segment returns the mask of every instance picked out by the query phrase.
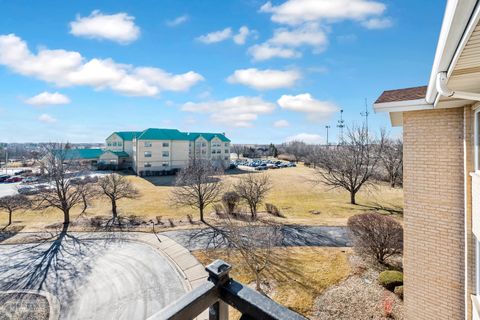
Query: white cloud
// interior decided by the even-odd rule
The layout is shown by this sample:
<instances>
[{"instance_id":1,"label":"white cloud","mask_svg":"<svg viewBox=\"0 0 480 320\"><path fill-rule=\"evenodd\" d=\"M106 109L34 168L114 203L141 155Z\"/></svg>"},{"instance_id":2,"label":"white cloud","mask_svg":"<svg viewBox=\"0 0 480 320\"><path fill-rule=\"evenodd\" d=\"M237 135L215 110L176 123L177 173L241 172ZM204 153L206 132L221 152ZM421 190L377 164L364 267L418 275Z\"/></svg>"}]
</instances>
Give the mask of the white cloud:
<instances>
[{"instance_id":1,"label":"white cloud","mask_svg":"<svg viewBox=\"0 0 480 320\"><path fill-rule=\"evenodd\" d=\"M181 74L172 74L158 68L150 67L137 67L126 64L120 64L109 58L105 59L96 59L86 60L81 54L75 51L40 49L36 55L29 50L25 41L13 34L0 35L0 64L6 66L15 72L26 76L30 76L63 87L85 85L100 90L108 88L126 95L137 96L154 96L163 91L184 91L204 79L200 74L192 71Z\"/></svg>"},{"instance_id":2,"label":"white cloud","mask_svg":"<svg viewBox=\"0 0 480 320\"><path fill-rule=\"evenodd\" d=\"M89 16L85 17L77 16L75 21L70 22L70 33L77 36L95 39L105 39L117 42L123 44L127 44L135 40L140 36L140 28L134 24L134 17L130 16L126 13L120 13L109 15L103 14L98 10L94 10Z\"/></svg>"},{"instance_id":3,"label":"white cloud","mask_svg":"<svg viewBox=\"0 0 480 320\"><path fill-rule=\"evenodd\" d=\"M44 123L54 123L58 120L53 117L47 114L41 114L38 118L38 120Z\"/></svg>"},{"instance_id":4,"label":"white cloud","mask_svg":"<svg viewBox=\"0 0 480 320\"><path fill-rule=\"evenodd\" d=\"M237 44L241 45L245 44L246 40L250 33L250 31L248 27L247 26L244 26L240 27L238 34L236 34L233 38L234 42Z\"/></svg>"},{"instance_id":5,"label":"white cloud","mask_svg":"<svg viewBox=\"0 0 480 320\"><path fill-rule=\"evenodd\" d=\"M31 105L59 105L68 104L72 101L66 96L57 92L51 93L47 92L43 92L39 94L29 98L24 102Z\"/></svg>"},{"instance_id":6,"label":"white cloud","mask_svg":"<svg viewBox=\"0 0 480 320\"><path fill-rule=\"evenodd\" d=\"M228 39L232 37L232 29L229 27L222 30L217 31L206 34L198 37L197 40L206 44L208 44L220 42Z\"/></svg>"},{"instance_id":7,"label":"white cloud","mask_svg":"<svg viewBox=\"0 0 480 320\"><path fill-rule=\"evenodd\" d=\"M297 58L301 56L301 53L293 49L273 46L267 42L262 44L253 46L249 48L248 53L252 56L255 61L261 61L266 60L277 57L280 58Z\"/></svg>"},{"instance_id":8,"label":"white cloud","mask_svg":"<svg viewBox=\"0 0 480 320\"><path fill-rule=\"evenodd\" d=\"M255 37L258 31L254 30L250 30L247 26L241 26L239 29L237 34L234 34L233 30L229 27L222 30L216 31L197 37L197 40L206 44L221 42L230 39L232 39L236 44L241 45L245 44L248 37L253 35Z\"/></svg>"},{"instance_id":9,"label":"white cloud","mask_svg":"<svg viewBox=\"0 0 480 320\"><path fill-rule=\"evenodd\" d=\"M277 101L280 107L284 109L293 111L307 113L311 120L323 120L328 118L339 109L334 103L327 101L322 101L314 99L308 92L303 94L295 95L282 95Z\"/></svg>"},{"instance_id":10,"label":"white cloud","mask_svg":"<svg viewBox=\"0 0 480 320\"><path fill-rule=\"evenodd\" d=\"M325 139L321 136L317 134L303 133L299 133L299 134L285 138L286 142L296 141L300 141L304 142L308 144L321 144L325 143Z\"/></svg>"},{"instance_id":11,"label":"white cloud","mask_svg":"<svg viewBox=\"0 0 480 320\"><path fill-rule=\"evenodd\" d=\"M362 22L362 25L368 29L382 29L391 27L393 25L393 21L390 18L386 17L387 18L372 18L368 20Z\"/></svg>"},{"instance_id":12,"label":"white cloud","mask_svg":"<svg viewBox=\"0 0 480 320\"><path fill-rule=\"evenodd\" d=\"M259 70L255 68L251 68L247 69L243 69L237 70L226 79L230 83L242 84L259 90L265 90L283 88L292 87L301 76L299 71L293 70L284 71L267 69L265 70Z\"/></svg>"},{"instance_id":13,"label":"white cloud","mask_svg":"<svg viewBox=\"0 0 480 320\"><path fill-rule=\"evenodd\" d=\"M266 3L261 7L260 11L272 14L271 19L275 22L284 24L295 25L307 22L316 21L325 21L329 22L349 19L352 20L362 21L372 16L380 16L385 12L386 8L385 4L377 1L365 0L288 0L277 6L272 5L270 1Z\"/></svg>"},{"instance_id":14,"label":"white cloud","mask_svg":"<svg viewBox=\"0 0 480 320\"><path fill-rule=\"evenodd\" d=\"M322 52L328 43L328 38L326 32L320 27L318 23L308 23L301 26L290 29L286 28L279 28L274 31L274 36L262 44L252 46L249 51L255 60L267 60L274 57L283 58L295 58L301 56L301 53L294 49L303 46L310 46L314 48L314 53Z\"/></svg>"},{"instance_id":15,"label":"white cloud","mask_svg":"<svg viewBox=\"0 0 480 320\"><path fill-rule=\"evenodd\" d=\"M321 29L317 23L309 23L293 29L291 30L284 28L280 28L275 30L274 35L268 42L274 45L281 46L297 47L307 45L318 48L325 47L328 43L328 39L325 31Z\"/></svg>"},{"instance_id":16,"label":"white cloud","mask_svg":"<svg viewBox=\"0 0 480 320\"><path fill-rule=\"evenodd\" d=\"M273 125L275 126L273 127L280 128L289 127L290 125L288 121L286 120L277 120L279 121L275 121Z\"/></svg>"},{"instance_id":17,"label":"white cloud","mask_svg":"<svg viewBox=\"0 0 480 320\"><path fill-rule=\"evenodd\" d=\"M189 20L189 16L187 15L181 15L172 20L168 20L166 21L166 25L170 27L175 27L180 25L188 21Z\"/></svg>"},{"instance_id":18,"label":"white cloud","mask_svg":"<svg viewBox=\"0 0 480 320\"><path fill-rule=\"evenodd\" d=\"M223 100L197 103L191 102L187 102L181 107L182 111L198 113L206 113L211 115L211 120L215 122L237 127L248 127L252 126L252 122L256 120L259 115L271 113L275 108L275 104L265 101L259 97L239 96Z\"/></svg>"}]
</instances>

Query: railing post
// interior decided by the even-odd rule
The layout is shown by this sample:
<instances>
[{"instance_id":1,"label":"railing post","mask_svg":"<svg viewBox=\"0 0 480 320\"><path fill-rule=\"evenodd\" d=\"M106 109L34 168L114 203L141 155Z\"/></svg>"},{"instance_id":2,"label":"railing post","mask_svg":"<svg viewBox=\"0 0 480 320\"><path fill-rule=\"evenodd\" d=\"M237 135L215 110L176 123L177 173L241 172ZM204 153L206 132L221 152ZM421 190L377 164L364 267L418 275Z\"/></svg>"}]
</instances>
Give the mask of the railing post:
<instances>
[{"instance_id":1,"label":"railing post","mask_svg":"<svg viewBox=\"0 0 480 320\"><path fill-rule=\"evenodd\" d=\"M208 280L214 283L216 287L220 287L226 283L230 280L229 273L231 266L222 260L217 260L212 263L206 267L206 271L210 274ZM220 299L209 308L209 320L228 320L228 305Z\"/></svg>"}]
</instances>

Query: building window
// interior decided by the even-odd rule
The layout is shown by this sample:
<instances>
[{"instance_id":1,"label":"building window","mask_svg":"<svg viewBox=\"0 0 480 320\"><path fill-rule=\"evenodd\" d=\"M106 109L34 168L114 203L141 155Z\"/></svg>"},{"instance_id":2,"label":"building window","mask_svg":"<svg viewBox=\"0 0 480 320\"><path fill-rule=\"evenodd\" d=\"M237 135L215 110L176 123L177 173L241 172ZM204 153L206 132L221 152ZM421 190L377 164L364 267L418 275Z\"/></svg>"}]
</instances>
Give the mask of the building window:
<instances>
[{"instance_id":1,"label":"building window","mask_svg":"<svg viewBox=\"0 0 480 320\"><path fill-rule=\"evenodd\" d=\"M229 160L229 157L227 156L223 159L228 160Z\"/></svg>"},{"instance_id":2,"label":"building window","mask_svg":"<svg viewBox=\"0 0 480 320\"><path fill-rule=\"evenodd\" d=\"M216 150L212 150L212 154L215 154L216 152Z\"/></svg>"},{"instance_id":3,"label":"building window","mask_svg":"<svg viewBox=\"0 0 480 320\"><path fill-rule=\"evenodd\" d=\"M147 168L151 167L151 163L148 163L148 162L144 164L144 167Z\"/></svg>"},{"instance_id":4,"label":"building window","mask_svg":"<svg viewBox=\"0 0 480 320\"><path fill-rule=\"evenodd\" d=\"M161 145L164 147L169 147L169 143L167 142L165 142Z\"/></svg>"},{"instance_id":5,"label":"building window","mask_svg":"<svg viewBox=\"0 0 480 320\"><path fill-rule=\"evenodd\" d=\"M144 143L144 147L152 147L152 145L151 141L145 141Z\"/></svg>"},{"instance_id":6,"label":"building window","mask_svg":"<svg viewBox=\"0 0 480 320\"><path fill-rule=\"evenodd\" d=\"M206 147L206 143L204 142L202 142L201 146L204 147Z\"/></svg>"},{"instance_id":7,"label":"building window","mask_svg":"<svg viewBox=\"0 0 480 320\"><path fill-rule=\"evenodd\" d=\"M112 144L113 143L109 142L108 141L107 146L111 146Z\"/></svg>"},{"instance_id":8,"label":"building window","mask_svg":"<svg viewBox=\"0 0 480 320\"><path fill-rule=\"evenodd\" d=\"M202 150L201 152L202 154L206 154L206 150Z\"/></svg>"},{"instance_id":9,"label":"building window","mask_svg":"<svg viewBox=\"0 0 480 320\"><path fill-rule=\"evenodd\" d=\"M118 146L122 146L122 142L118 142L117 144Z\"/></svg>"},{"instance_id":10,"label":"building window","mask_svg":"<svg viewBox=\"0 0 480 320\"><path fill-rule=\"evenodd\" d=\"M163 162L162 165L162 167L168 167L169 165L169 163L167 162Z\"/></svg>"},{"instance_id":11,"label":"building window","mask_svg":"<svg viewBox=\"0 0 480 320\"><path fill-rule=\"evenodd\" d=\"M169 152L167 151L162 151L162 157L169 157Z\"/></svg>"},{"instance_id":12,"label":"building window","mask_svg":"<svg viewBox=\"0 0 480 320\"><path fill-rule=\"evenodd\" d=\"M230 150L226 149L224 150L226 154L230 152L228 151Z\"/></svg>"},{"instance_id":13,"label":"building window","mask_svg":"<svg viewBox=\"0 0 480 320\"><path fill-rule=\"evenodd\" d=\"M152 152L150 151L145 151L144 153L144 157L152 157Z\"/></svg>"},{"instance_id":14,"label":"building window","mask_svg":"<svg viewBox=\"0 0 480 320\"><path fill-rule=\"evenodd\" d=\"M227 141L225 144L225 147L228 147L229 145Z\"/></svg>"},{"instance_id":15,"label":"building window","mask_svg":"<svg viewBox=\"0 0 480 320\"><path fill-rule=\"evenodd\" d=\"M112 145L115 146L118 144L115 142L113 142Z\"/></svg>"}]
</instances>

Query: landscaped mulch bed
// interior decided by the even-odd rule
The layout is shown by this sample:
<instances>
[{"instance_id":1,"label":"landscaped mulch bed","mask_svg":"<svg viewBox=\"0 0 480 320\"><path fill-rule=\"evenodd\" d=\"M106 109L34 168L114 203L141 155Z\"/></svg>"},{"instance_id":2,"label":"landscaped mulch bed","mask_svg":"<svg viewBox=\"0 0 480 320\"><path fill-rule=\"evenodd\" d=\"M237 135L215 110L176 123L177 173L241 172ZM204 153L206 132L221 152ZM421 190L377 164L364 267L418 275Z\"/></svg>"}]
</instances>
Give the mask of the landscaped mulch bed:
<instances>
[{"instance_id":1,"label":"landscaped mulch bed","mask_svg":"<svg viewBox=\"0 0 480 320\"><path fill-rule=\"evenodd\" d=\"M47 298L43 295L32 293L10 293L0 292L0 320L18 319L41 320L49 320L49 304Z\"/></svg>"},{"instance_id":2,"label":"landscaped mulch bed","mask_svg":"<svg viewBox=\"0 0 480 320\"><path fill-rule=\"evenodd\" d=\"M360 320L367 319L383 320L384 319L403 319L403 301L393 293L385 289L377 283L377 278L379 274L380 270L372 267L368 265L356 256L352 256L350 260L353 268L356 272L344 281L328 289L320 296L315 300L315 315L313 319L349 320L354 319ZM393 302L393 309L390 317L386 316L384 306L385 298Z\"/></svg>"}]
</instances>

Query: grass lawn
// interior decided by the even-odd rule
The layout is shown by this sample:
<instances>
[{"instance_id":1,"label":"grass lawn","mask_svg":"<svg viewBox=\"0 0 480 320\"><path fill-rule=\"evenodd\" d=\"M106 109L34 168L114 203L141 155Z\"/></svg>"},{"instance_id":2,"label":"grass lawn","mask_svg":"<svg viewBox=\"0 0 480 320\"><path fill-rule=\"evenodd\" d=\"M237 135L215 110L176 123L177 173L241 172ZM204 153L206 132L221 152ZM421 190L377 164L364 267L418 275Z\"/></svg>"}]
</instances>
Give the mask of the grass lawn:
<instances>
[{"instance_id":1,"label":"grass lawn","mask_svg":"<svg viewBox=\"0 0 480 320\"><path fill-rule=\"evenodd\" d=\"M316 297L329 287L340 282L350 275L351 270L348 258L351 249L308 247L275 248L271 264L263 273L263 280L267 283L265 291L270 298L306 316L310 316ZM232 264L231 277L245 284L253 283L255 279L253 275L235 251L219 250L212 251L197 251L193 253L204 266L216 259L222 259ZM233 314L233 319L238 318Z\"/></svg>"},{"instance_id":2,"label":"grass lawn","mask_svg":"<svg viewBox=\"0 0 480 320\"><path fill-rule=\"evenodd\" d=\"M272 203L279 207L286 218L279 220L285 223L300 224L335 225L345 225L349 216L371 210L379 210L379 212L386 213L386 209L401 210L403 206L403 189L391 189L387 184L379 184L362 190L357 196L357 205L349 205L349 194L342 190L331 190L323 184L311 182L315 177L315 170L299 164L299 167L269 170L264 173L271 177L273 187L266 201ZM196 211L190 208L179 208L172 206L169 200L172 188L173 177L154 177L146 179L135 176L127 176L139 190L141 195L140 199L130 200L120 200L119 205L120 214L124 216L135 215L146 220L153 219L157 216L161 216L165 219L171 218L180 224L180 219L185 223L187 214L191 214L194 218L198 219ZM33 211L15 213L13 219L15 224L27 225L25 231L30 230L41 229L46 225L61 221L63 215L57 210L48 210L44 212ZM110 215L110 203L104 198L93 202L91 207L86 212L86 216ZM243 174L239 171L223 176L227 190ZM80 208L75 208L72 212L72 221L80 214ZM5 224L8 216L0 213L0 225Z\"/></svg>"}]
</instances>

